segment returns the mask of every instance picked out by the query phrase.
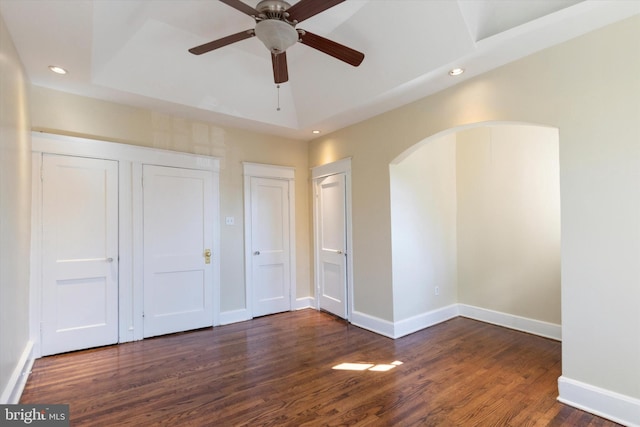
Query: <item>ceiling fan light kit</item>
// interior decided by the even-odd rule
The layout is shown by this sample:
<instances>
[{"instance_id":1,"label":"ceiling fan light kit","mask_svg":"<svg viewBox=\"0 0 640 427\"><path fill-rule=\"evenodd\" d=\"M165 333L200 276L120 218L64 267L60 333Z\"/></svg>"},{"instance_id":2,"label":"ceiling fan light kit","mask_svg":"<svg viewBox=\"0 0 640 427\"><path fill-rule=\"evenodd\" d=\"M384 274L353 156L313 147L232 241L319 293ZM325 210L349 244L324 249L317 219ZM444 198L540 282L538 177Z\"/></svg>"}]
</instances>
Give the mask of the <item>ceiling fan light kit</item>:
<instances>
[{"instance_id":1,"label":"ceiling fan light kit","mask_svg":"<svg viewBox=\"0 0 640 427\"><path fill-rule=\"evenodd\" d=\"M296 29L297 24L346 0L301 0L292 6L283 0L263 0L254 8L239 0L218 0L251 17L256 21L255 29L247 30L188 49L191 54L200 55L242 40L256 36L266 47L271 53L274 78L276 84L287 82L288 76L286 50L297 42L304 44L326 54L356 67L364 60L364 54L348 47L301 29Z\"/></svg>"},{"instance_id":2,"label":"ceiling fan light kit","mask_svg":"<svg viewBox=\"0 0 640 427\"><path fill-rule=\"evenodd\" d=\"M255 35L265 46L271 53L278 54L283 52L288 48L297 42L299 37L298 33L292 25L280 20L270 19L257 22L255 29Z\"/></svg>"}]
</instances>

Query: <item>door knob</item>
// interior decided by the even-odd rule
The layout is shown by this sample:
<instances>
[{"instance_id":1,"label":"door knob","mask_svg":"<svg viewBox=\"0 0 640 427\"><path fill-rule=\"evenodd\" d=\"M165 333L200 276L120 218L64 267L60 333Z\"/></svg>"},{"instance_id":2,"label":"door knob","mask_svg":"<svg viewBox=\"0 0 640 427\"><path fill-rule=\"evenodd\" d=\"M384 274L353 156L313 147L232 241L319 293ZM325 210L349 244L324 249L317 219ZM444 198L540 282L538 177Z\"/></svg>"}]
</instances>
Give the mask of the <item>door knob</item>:
<instances>
[{"instance_id":1,"label":"door knob","mask_svg":"<svg viewBox=\"0 0 640 427\"><path fill-rule=\"evenodd\" d=\"M255 250L254 255L260 255L260 251L256 251Z\"/></svg>"},{"instance_id":2,"label":"door knob","mask_svg":"<svg viewBox=\"0 0 640 427\"><path fill-rule=\"evenodd\" d=\"M204 253L205 261L206 264L210 264L211 262L211 250L209 249L205 249Z\"/></svg>"},{"instance_id":3,"label":"door knob","mask_svg":"<svg viewBox=\"0 0 640 427\"><path fill-rule=\"evenodd\" d=\"M109 263L112 263L113 262L113 258L112 257L108 257L107 259L106 257L106 261Z\"/></svg>"}]
</instances>

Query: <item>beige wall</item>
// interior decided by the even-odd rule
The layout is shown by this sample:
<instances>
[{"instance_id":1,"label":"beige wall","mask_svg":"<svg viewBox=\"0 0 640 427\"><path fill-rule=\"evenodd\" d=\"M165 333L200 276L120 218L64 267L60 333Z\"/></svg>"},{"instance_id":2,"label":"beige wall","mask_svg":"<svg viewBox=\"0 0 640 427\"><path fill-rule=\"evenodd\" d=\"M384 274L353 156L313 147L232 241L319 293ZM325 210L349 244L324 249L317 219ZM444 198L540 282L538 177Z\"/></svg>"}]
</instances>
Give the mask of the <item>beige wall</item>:
<instances>
[{"instance_id":1,"label":"beige wall","mask_svg":"<svg viewBox=\"0 0 640 427\"><path fill-rule=\"evenodd\" d=\"M558 133L556 129L531 126L487 126L458 132L456 136L457 150L457 183L458 209L457 213L458 295L460 303L555 324L561 324L560 289L560 207Z\"/></svg>"},{"instance_id":2,"label":"beige wall","mask_svg":"<svg viewBox=\"0 0 640 427\"><path fill-rule=\"evenodd\" d=\"M9 382L29 341L29 285L31 182L31 149L28 94L28 82L20 60L4 22L0 15L0 226L0 393L2 397L0 403L9 398Z\"/></svg>"},{"instance_id":3,"label":"beige wall","mask_svg":"<svg viewBox=\"0 0 640 427\"><path fill-rule=\"evenodd\" d=\"M34 130L77 136L218 157L221 165L220 180L221 248L221 312L245 309L244 269L243 196L243 161L295 167L296 205L296 294L298 298L310 296L312 291L309 203L308 193L309 189L308 149L306 143L236 129L220 127L209 123L188 120L151 111L65 93L34 86L32 90L32 125ZM224 222L225 216L235 216L235 225L227 226Z\"/></svg>"},{"instance_id":4,"label":"beige wall","mask_svg":"<svg viewBox=\"0 0 640 427\"><path fill-rule=\"evenodd\" d=\"M634 17L551 48L464 82L452 88L337 132L319 138L310 144L310 167L352 155L354 266L354 303L358 311L393 322L392 293L390 190L388 166L393 159L417 142L447 129L487 121L514 121L558 127L560 136L560 168L562 247L561 253L562 283L563 371L564 377L640 399L640 285L640 143L640 56L632 53L640 51L640 17Z\"/></svg>"},{"instance_id":5,"label":"beige wall","mask_svg":"<svg viewBox=\"0 0 640 427\"><path fill-rule=\"evenodd\" d=\"M408 319L458 302L457 263L457 231L456 134L449 134L426 143L401 162L389 166L390 174L392 238L393 293L394 321Z\"/></svg>"}]
</instances>

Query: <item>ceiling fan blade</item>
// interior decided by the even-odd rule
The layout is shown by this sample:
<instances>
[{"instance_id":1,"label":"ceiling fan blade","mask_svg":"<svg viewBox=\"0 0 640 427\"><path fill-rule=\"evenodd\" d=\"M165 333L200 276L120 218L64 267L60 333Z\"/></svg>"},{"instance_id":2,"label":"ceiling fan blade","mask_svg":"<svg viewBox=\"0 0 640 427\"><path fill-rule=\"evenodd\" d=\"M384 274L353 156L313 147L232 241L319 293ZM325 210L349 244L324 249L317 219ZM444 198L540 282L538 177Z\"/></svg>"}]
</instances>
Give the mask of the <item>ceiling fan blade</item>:
<instances>
[{"instance_id":1,"label":"ceiling fan blade","mask_svg":"<svg viewBox=\"0 0 640 427\"><path fill-rule=\"evenodd\" d=\"M300 42L322 52L356 67L360 65L364 58L364 54L355 50L315 34L304 31L300 36Z\"/></svg>"},{"instance_id":2,"label":"ceiling fan blade","mask_svg":"<svg viewBox=\"0 0 640 427\"><path fill-rule=\"evenodd\" d=\"M271 53L272 61L274 78L274 82L277 84L283 83L288 81L288 70L287 65L286 52L282 52L278 54Z\"/></svg>"},{"instance_id":3,"label":"ceiling fan blade","mask_svg":"<svg viewBox=\"0 0 640 427\"><path fill-rule=\"evenodd\" d=\"M255 9L239 0L218 0L232 7L241 12L253 17L257 17L260 13Z\"/></svg>"},{"instance_id":4,"label":"ceiling fan blade","mask_svg":"<svg viewBox=\"0 0 640 427\"><path fill-rule=\"evenodd\" d=\"M299 2L293 5L285 11L289 14L288 20L295 21L299 23L346 0L300 0Z\"/></svg>"},{"instance_id":5,"label":"ceiling fan blade","mask_svg":"<svg viewBox=\"0 0 640 427\"><path fill-rule=\"evenodd\" d=\"M247 30L218 39L193 48L189 49L189 52L195 55L200 55L236 42L252 37L256 34L252 28L251 30Z\"/></svg>"}]
</instances>

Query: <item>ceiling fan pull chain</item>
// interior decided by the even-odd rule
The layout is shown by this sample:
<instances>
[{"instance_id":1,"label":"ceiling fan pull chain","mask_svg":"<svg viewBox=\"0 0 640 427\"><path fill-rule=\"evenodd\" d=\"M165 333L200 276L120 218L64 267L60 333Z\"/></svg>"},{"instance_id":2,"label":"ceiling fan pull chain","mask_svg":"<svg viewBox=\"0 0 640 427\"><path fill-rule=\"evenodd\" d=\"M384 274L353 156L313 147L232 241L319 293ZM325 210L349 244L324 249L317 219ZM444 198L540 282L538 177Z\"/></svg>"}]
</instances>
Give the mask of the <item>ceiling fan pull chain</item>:
<instances>
[{"instance_id":1,"label":"ceiling fan pull chain","mask_svg":"<svg viewBox=\"0 0 640 427\"><path fill-rule=\"evenodd\" d=\"M275 87L277 87L277 111L279 111L281 110L280 105L280 86L279 84Z\"/></svg>"}]
</instances>

